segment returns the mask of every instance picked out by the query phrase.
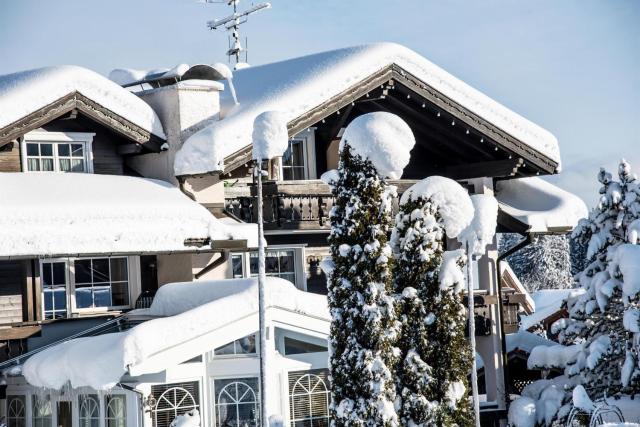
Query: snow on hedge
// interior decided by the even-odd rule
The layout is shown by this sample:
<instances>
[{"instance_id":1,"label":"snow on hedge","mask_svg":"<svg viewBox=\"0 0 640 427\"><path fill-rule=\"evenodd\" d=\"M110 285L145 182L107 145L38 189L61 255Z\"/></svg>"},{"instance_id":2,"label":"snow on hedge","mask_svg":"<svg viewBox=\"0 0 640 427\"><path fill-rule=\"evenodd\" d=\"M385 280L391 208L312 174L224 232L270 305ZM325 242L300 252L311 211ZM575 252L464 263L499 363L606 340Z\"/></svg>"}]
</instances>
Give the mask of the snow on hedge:
<instances>
[{"instance_id":1,"label":"snow on hedge","mask_svg":"<svg viewBox=\"0 0 640 427\"><path fill-rule=\"evenodd\" d=\"M234 81L238 94L240 105L234 106L232 98L228 92L222 113L224 119L209 126L190 137L177 154L174 166L177 176L221 170L224 158L233 153L251 144L251 132L253 120L261 112L271 110L281 110L289 122L364 80L373 74L393 64L401 67L438 91L554 161L561 162L557 140L552 134L510 110L446 72L415 52L400 45L389 43L381 43L340 49L287 60L280 62L238 70L234 74Z\"/></svg>"},{"instance_id":2,"label":"snow on hedge","mask_svg":"<svg viewBox=\"0 0 640 427\"><path fill-rule=\"evenodd\" d=\"M214 217L207 209L190 199L174 186L163 181L133 177L91 174L42 172L38 173L0 173L0 257L17 256L48 256L81 254L128 253L197 250L192 246L185 246L185 239L210 239L214 240L247 239L250 246L257 245L257 230L255 225L245 224L233 225L222 222Z\"/></svg>"},{"instance_id":3,"label":"snow on hedge","mask_svg":"<svg viewBox=\"0 0 640 427\"><path fill-rule=\"evenodd\" d=\"M167 284L160 287L150 308L144 314L163 316L143 323L124 332L74 339L41 351L25 361L22 372L26 380L33 386L55 389L60 389L69 383L74 388L86 386L98 390L107 390L115 386L130 367L138 365L165 349L172 348L196 339L209 332L225 326L232 322L258 313L258 290L257 279L247 279L234 279ZM266 287L266 308L276 307L329 320L326 297L301 291L284 279L267 277ZM257 315L255 319L255 330L259 329ZM184 354L186 360L197 354ZM218 342L216 346L223 346L227 342Z\"/></svg>"},{"instance_id":4,"label":"snow on hedge","mask_svg":"<svg viewBox=\"0 0 640 427\"><path fill-rule=\"evenodd\" d=\"M353 149L355 153L371 161L379 174L385 178L400 179L402 172L409 162L410 158L410 152L415 144L415 137L406 122L396 115L388 112L375 112L362 115L353 120L346 128L340 142L340 151L347 144Z\"/></svg>"},{"instance_id":5,"label":"snow on hedge","mask_svg":"<svg viewBox=\"0 0 640 427\"><path fill-rule=\"evenodd\" d=\"M586 205L579 197L537 177L523 178L499 181L496 186L496 197L502 211L526 224L530 225L529 232L544 232L556 229L565 231L574 228L580 219L587 217L588 213Z\"/></svg>"},{"instance_id":6,"label":"snow on hedge","mask_svg":"<svg viewBox=\"0 0 640 427\"><path fill-rule=\"evenodd\" d=\"M137 96L105 77L88 69L76 66L53 66L19 72L0 76L0 129L10 125L20 119L41 109L67 95L78 92L96 103L162 139L166 138L160 121L152 108Z\"/></svg>"},{"instance_id":7,"label":"snow on hedge","mask_svg":"<svg viewBox=\"0 0 640 427\"><path fill-rule=\"evenodd\" d=\"M196 408L184 414L178 416L171 422L170 427L200 427L200 413Z\"/></svg>"},{"instance_id":8,"label":"snow on hedge","mask_svg":"<svg viewBox=\"0 0 640 427\"><path fill-rule=\"evenodd\" d=\"M403 194L400 200L400 204L404 204L409 200L416 200L419 198L428 199L432 199L436 206L438 206L438 212L443 222L446 234L450 238L455 238L472 222L474 215L474 207L466 190L459 184L453 180L439 176L431 176L420 181L413 185L407 190Z\"/></svg>"}]
</instances>

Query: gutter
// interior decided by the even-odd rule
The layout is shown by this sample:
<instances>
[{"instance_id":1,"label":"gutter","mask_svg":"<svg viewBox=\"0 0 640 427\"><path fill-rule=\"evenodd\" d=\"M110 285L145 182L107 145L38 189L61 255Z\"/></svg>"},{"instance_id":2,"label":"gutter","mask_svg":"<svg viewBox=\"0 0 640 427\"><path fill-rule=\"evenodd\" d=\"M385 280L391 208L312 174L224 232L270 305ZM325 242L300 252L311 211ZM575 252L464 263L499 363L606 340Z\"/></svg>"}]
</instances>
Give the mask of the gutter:
<instances>
[{"instance_id":1,"label":"gutter","mask_svg":"<svg viewBox=\"0 0 640 427\"><path fill-rule=\"evenodd\" d=\"M194 201L197 201L195 195L189 191L185 188L185 184L187 176L178 176L177 179L179 184L179 188L181 192Z\"/></svg>"},{"instance_id":2,"label":"gutter","mask_svg":"<svg viewBox=\"0 0 640 427\"><path fill-rule=\"evenodd\" d=\"M508 356L506 346L506 338L504 330L503 313L503 300L502 287L500 275L500 263L506 258L522 249L532 243L532 234L528 232L525 238L510 248L502 254L498 256L497 261L498 289L498 297L501 337L501 350L503 362L503 380L505 388L505 398L506 410L508 411L510 404L509 394L507 389L509 376L508 373Z\"/></svg>"}]
</instances>

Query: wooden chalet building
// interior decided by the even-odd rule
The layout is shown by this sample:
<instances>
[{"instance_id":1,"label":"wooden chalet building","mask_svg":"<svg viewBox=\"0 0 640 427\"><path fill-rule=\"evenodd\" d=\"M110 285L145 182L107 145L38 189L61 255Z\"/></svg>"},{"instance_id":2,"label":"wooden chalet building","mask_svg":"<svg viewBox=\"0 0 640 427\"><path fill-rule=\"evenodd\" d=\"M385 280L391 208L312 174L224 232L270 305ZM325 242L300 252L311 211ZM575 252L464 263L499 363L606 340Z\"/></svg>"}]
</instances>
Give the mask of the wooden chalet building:
<instances>
[{"instance_id":1,"label":"wooden chalet building","mask_svg":"<svg viewBox=\"0 0 640 427\"><path fill-rule=\"evenodd\" d=\"M265 186L264 212L267 247L267 275L289 280L301 291L326 294L326 281L319 264L328 254L329 212L333 204L330 188L319 179L323 173L337 167L339 140L346 126L357 116L374 111L393 112L409 124L417 140L401 180L392 181L400 194L418 180L437 174L457 180L473 194L494 194L499 202L498 232L520 232L526 245L528 235L568 232L587 211L580 199L536 177L560 172L559 146L553 135L465 84L411 50L392 44L378 44L326 52L236 71L233 77L238 105L215 65L180 66L164 73L141 74L117 69L104 89L93 98L80 90L71 91L11 121L0 118L0 170L30 173L35 161L50 158L29 150L29 141L39 143L59 135L81 133L91 144L85 144L85 172L152 178L171 183L218 218L216 223L225 225L226 238L217 240L203 235L185 239L183 247L162 251L138 250L140 292L171 281L253 277L257 272L257 254L251 248L252 229L244 225L257 222L255 188L251 176L251 133L254 118L263 111L278 110L287 116L291 144L283 157L268 162L269 179ZM503 270L495 241L477 261L476 321L477 349L482 364L486 396L482 414L485 421L505 418L507 399L505 392L506 333L513 331L518 312L530 314L531 306L518 284ZM11 304L21 307L6 315L4 343L27 345L32 334L39 334L44 320L42 269L49 255L41 253L16 261L7 253L0 262L0 282L7 302L5 314ZM116 93L125 106L137 106L127 114L119 105L99 99L101 93ZM0 78L0 112L7 92L1 89L4 76ZM31 326L31 331L16 335L17 325ZM217 425L213 410L204 425ZM136 420L136 425L168 426ZM244 336L224 335L229 340L242 340ZM201 387L214 380L201 377ZM288 406L285 389L281 407ZM72 260L83 255L61 254ZM292 418L286 418L288 425L295 425Z\"/></svg>"}]
</instances>

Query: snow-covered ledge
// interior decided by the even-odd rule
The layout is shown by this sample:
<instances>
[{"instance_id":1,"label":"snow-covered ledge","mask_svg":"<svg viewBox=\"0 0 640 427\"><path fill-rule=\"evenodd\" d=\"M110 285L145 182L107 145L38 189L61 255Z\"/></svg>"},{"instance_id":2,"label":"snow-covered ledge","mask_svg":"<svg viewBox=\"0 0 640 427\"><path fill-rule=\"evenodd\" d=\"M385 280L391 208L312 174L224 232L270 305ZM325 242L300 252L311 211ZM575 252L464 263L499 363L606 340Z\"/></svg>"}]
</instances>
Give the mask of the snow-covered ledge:
<instances>
[{"instance_id":1,"label":"snow-covered ledge","mask_svg":"<svg viewBox=\"0 0 640 427\"><path fill-rule=\"evenodd\" d=\"M584 202L579 197L537 177L531 177L501 181L496 184L496 197L499 203L500 210L508 215L529 226L528 233L548 233L567 232L574 228L580 219L587 217L588 210Z\"/></svg>"}]
</instances>

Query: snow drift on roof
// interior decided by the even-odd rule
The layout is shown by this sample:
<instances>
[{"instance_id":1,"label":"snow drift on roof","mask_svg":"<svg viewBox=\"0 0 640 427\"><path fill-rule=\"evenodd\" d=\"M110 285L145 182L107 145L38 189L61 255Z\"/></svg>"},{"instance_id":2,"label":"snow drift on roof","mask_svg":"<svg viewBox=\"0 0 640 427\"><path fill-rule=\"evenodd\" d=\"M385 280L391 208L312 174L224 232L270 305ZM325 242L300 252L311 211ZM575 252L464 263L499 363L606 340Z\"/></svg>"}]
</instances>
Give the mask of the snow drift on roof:
<instances>
[{"instance_id":1,"label":"snow drift on roof","mask_svg":"<svg viewBox=\"0 0 640 427\"><path fill-rule=\"evenodd\" d=\"M579 197L537 177L530 177L517 179L499 181L496 186L496 197L503 212L530 226L529 232L536 233L542 233L552 231L566 231L575 227L580 219L587 217L588 213L586 205Z\"/></svg>"},{"instance_id":2,"label":"snow drift on roof","mask_svg":"<svg viewBox=\"0 0 640 427\"><path fill-rule=\"evenodd\" d=\"M162 139L166 138L160 121L152 108L140 98L106 78L90 70L76 66L54 66L18 72L11 74L0 76L0 129L5 127L71 93L78 92L105 108Z\"/></svg>"},{"instance_id":3,"label":"snow drift on roof","mask_svg":"<svg viewBox=\"0 0 640 427\"><path fill-rule=\"evenodd\" d=\"M203 207L186 196L177 188L163 181L123 176L45 172L41 173L0 173L0 257L152 252L196 250L193 246L187 248L184 243L185 239L248 239L254 246L257 241L257 231L254 225L244 224L236 226L220 222Z\"/></svg>"},{"instance_id":4,"label":"snow drift on roof","mask_svg":"<svg viewBox=\"0 0 640 427\"><path fill-rule=\"evenodd\" d=\"M347 48L305 56L271 64L238 70L233 74L240 105L227 111L223 111L224 119L201 130L188 139L176 157L174 167L176 176L203 173L220 170L225 157L251 144L251 126L255 117L263 111L272 110L283 111L289 121L296 118L388 66L396 64L442 93L551 159L559 163L560 157L557 140L552 134L506 108L435 65L420 55L400 45L389 43L381 43Z\"/></svg>"},{"instance_id":5,"label":"snow drift on roof","mask_svg":"<svg viewBox=\"0 0 640 427\"><path fill-rule=\"evenodd\" d=\"M522 330L526 330L534 326L560 310L563 302L568 298L581 290L575 289L544 289L532 293L531 297L532 297L535 304L535 312L530 315L524 315L521 320L520 327Z\"/></svg>"},{"instance_id":6,"label":"snow drift on roof","mask_svg":"<svg viewBox=\"0 0 640 427\"><path fill-rule=\"evenodd\" d=\"M170 316L150 320L124 332L74 339L47 349L33 356L25 362L22 372L28 382L37 387L60 389L69 382L73 388L87 386L100 391L112 388L129 369L162 351L194 340L205 334L251 315L255 315L255 330L257 330L258 292L257 279L230 279L224 280L168 284L160 287L148 314ZM301 291L288 281L268 276L265 288L266 307L276 307L330 320L326 297ZM183 354L185 359L194 358L197 354ZM217 342L215 347L224 345L228 342Z\"/></svg>"}]
</instances>

